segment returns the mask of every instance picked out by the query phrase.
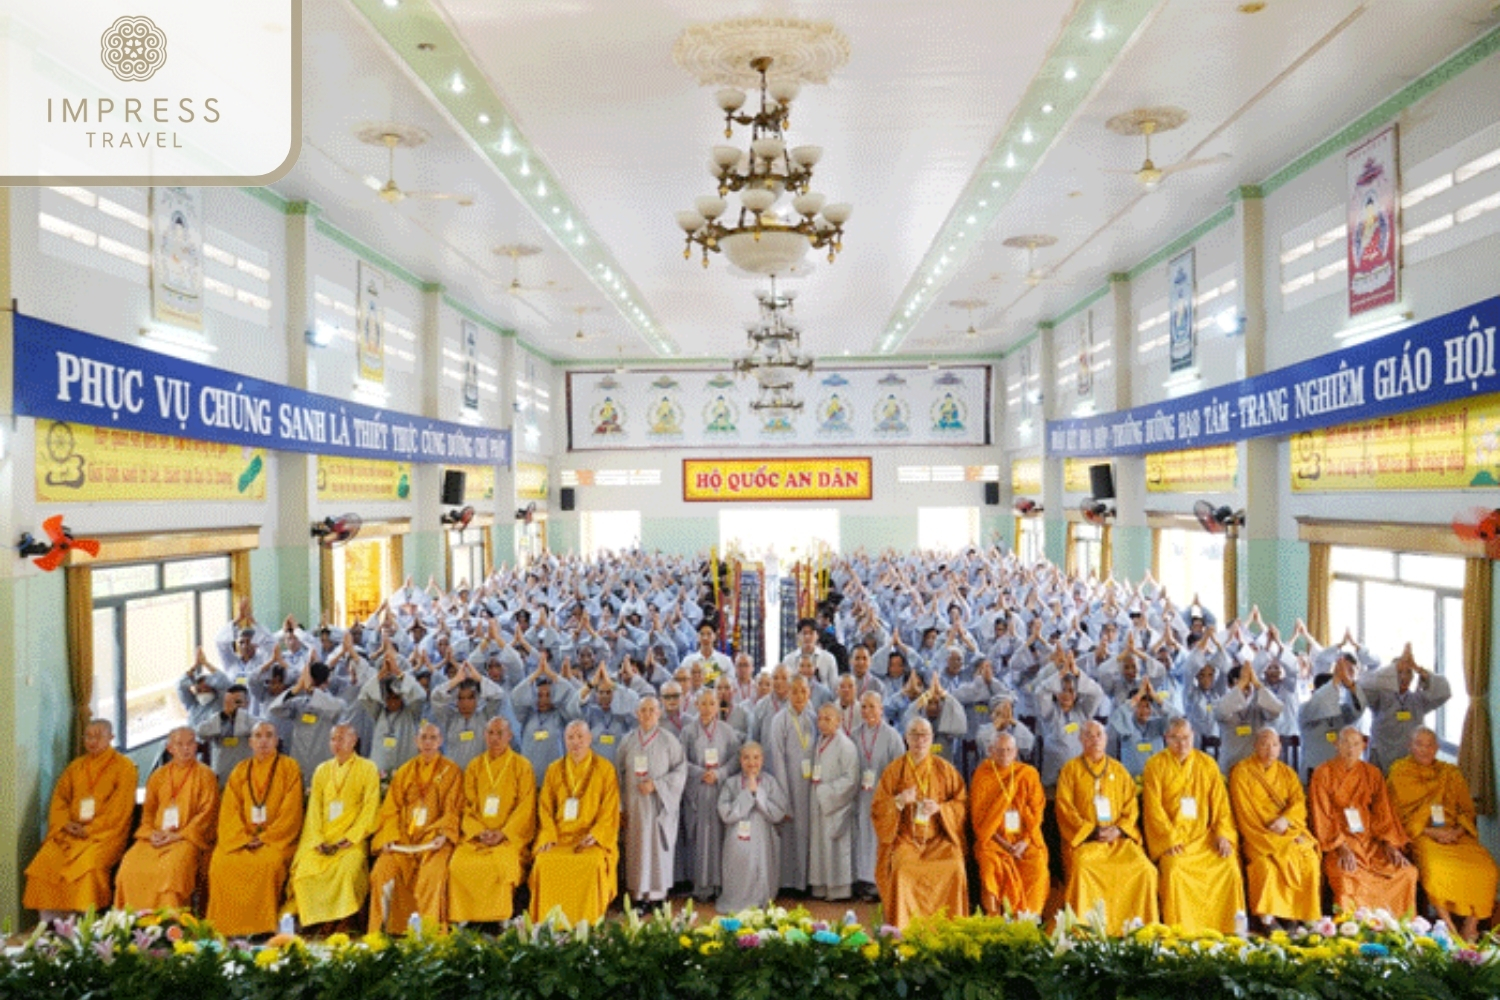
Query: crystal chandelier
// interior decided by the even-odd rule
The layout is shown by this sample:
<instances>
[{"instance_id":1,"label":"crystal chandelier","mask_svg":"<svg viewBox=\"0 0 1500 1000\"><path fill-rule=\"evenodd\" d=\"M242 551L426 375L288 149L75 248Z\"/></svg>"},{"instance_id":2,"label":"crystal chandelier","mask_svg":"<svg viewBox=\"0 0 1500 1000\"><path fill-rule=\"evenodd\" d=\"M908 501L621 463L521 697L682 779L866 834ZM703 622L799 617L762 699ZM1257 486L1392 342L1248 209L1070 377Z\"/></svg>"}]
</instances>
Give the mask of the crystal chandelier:
<instances>
[{"instance_id":1,"label":"crystal chandelier","mask_svg":"<svg viewBox=\"0 0 1500 1000\"><path fill-rule=\"evenodd\" d=\"M759 110L742 111L748 95L736 86L719 89L715 98L725 115L725 138L733 138L735 124L751 128L748 150L729 145L715 145L709 170L718 183L718 194L697 197L693 209L678 212L675 218L686 234L685 259L691 259L694 244L702 248L702 266L708 267L710 251L726 253L735 266L757 274L784 273L804 257L809 247L826 250L831 263L842 248L843 225L853 212L849 203L825 204L825 195L811 190L813 169L821 157L822 147L806 145L787 148L784 132L789 126L791 103L801 89L794 79L767 80L774 59L760 55L749 61L759 78ZM723 221L730 193L738 193L740 206L732 222ZM789 209L776 205L784 194L791 195Z\"/></svg>"},{"instance_id":2,"label":"crystal chandelier","mask_svg":"<svg viewBox=\"0 0 1500 1000\"><path fill-rule=\"evenodd\" d=\"M752 411L800 411L804 403L794 393L794 380L797 375L809 373L813 367L812 356L800 354L800 329L790 319L794 306L795 292L778 293L773 273L770 291L757 291L760 317L745 328L750 349L748 354L735 360L733 366L736 374L753 376L757 383L760 394L749 404Z\"/></svg>"}]
</instances>

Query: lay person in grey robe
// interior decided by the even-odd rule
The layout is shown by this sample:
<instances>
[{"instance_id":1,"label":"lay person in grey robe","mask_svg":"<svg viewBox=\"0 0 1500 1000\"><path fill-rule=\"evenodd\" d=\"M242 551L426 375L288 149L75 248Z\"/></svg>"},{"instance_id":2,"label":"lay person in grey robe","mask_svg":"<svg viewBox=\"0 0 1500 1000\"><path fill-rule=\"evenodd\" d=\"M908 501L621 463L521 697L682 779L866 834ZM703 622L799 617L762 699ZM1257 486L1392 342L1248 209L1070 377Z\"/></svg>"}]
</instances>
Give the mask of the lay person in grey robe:
<instances>
[{"instance_id":1,"label":"lay person in grey robe","mask_svg":"<svg viewBox=\"0 0 1500 1000\"><path fill-rule=\"evenodd\" d=\"M724 828L722 861L723 887L716 902L716 910L727 915L748 908L766 906L774 901L780 880L780 840L776 825L786 818L788 806L786 794L776 777L763 769L764 758L761 746L753 741L741 746L739 757L740 773L721 783L717 806Z\"/></svg>"},{"instance_id":2,"label":"lay person in grey robe","mask_svg":"<svg viewBox=\"0 0 1500 1000\"><path fill-rule=\"evenodd\" d=\"M834 703L824 703L817 715L818 737L813 762L808 878L813 897L831 900L847 900L851 895L853 854L852 832L859 776L855 746L842 729L840 712Z\"/></svg>"},{"instance_id":3,"label":"lay person in grey robe","mask_svg":"<svg viewBox=\"0 0 1500 1000\"><path fill-rule=\"evenodd\" d=\"M661 709L656 697L645 697L637 707L638 728L624 739L617 752L624 848L625 887L636 903L664 901L672 888L674 857L679 822L679 808L687 776L686 760L679 740L660 723Z\"/></svg>"},{"instance_id":4,"label":"lay person in grey robe","mask_svg":"<svg viewBox=\"0 0 1500 1000\"><path fill-rule=\"evenodd\" d=\"M810 688L805 678L798 676L791 681L788 705L773 717L767 729L767 769L776 776L786 792L789 804L788 817L781 825L781 888L803 893L807 891L808 857L811 829L812 760L816 736L816 717L809 704Z\"/></svg>"},{"instance_id":5,"label":"lay person in grey robe","mask_svg":"<svg viewBox=\"0 0 1500 1000\"><path fill-rule=\"evenodd\" d=\"M682 742L687 762L687 781L682 800L682 828L685 832L685 845L693 896L701 901L712 899L721 886L721 858L724 830L718 811L720 785L738 773L741 738L731 725L720 719L718 695L712 689L704 689L697 697L698 717L684 727Z\"/></svg>"},{"instance_id":6,"label":"lay person in grey robe","mask_svg":"<svg viewBox=\"0 0 1500 1000\"><path fill-rule=\"evenodd\" d=\"M864 694L860 699L861 718L849 735L856 751L859 777L852 836L853 876L858 894L868 902L878 898L875 886L875 872L878 842L872 823L871 810L877 784L886 767L905 752L905 744L900 732L885 721L883 697L874 691Z\"/></svg>"}]
</instances>

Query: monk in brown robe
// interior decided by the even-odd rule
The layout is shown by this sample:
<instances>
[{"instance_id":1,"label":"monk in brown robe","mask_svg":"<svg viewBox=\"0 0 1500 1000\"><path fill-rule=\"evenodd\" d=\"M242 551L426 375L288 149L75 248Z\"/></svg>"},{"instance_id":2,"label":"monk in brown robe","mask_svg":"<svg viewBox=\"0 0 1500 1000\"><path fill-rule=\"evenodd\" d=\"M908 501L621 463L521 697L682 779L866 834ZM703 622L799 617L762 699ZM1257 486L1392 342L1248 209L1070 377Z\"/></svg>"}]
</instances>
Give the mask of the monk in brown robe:
<instances>
[{"instance_id":1,"label":"monk in brown robe","mask_svg":"<svg viewBox=\"0 0 1500 1000\"><path fill-rule=\"evenodd\" d=\"M872 819L877 842L876 878L886 920L900 928L916 917L943 913L954 918L968 915L968 893L965 866L965 828L967 816L967 790L956 768L931 753L933 733L931 724L919 715L908 724L906 732L908 752L886 767L872 802Z\"/></svg>"},{"instance_id":2,"label":"monk in brown robe","mask_svg":"<svg viewBox=\"0 0 1500 1000\"><path fill-rule=\"evenodd\" d=\"M370 848L377 856L371 871L370 930L403 931L413 911L443 927L447 920L447 876L449 860L460 835L463 801L463 774L456 764L441 755L442 733L433 723L423 723L417 734L418 755L396 770L379 812Z\"/></svg>"},{"instance_id":3,"label":"monk in brown robe","mask_svg":"<svg viewBox=\"0 0 1500 1000\"><path fill-rule=\"evenodd\" d=\"M253 727L249 740L252 757L236 765L229 775L220 805L217 842L209 867L209 902L206 917L218 932L231 937L275 933L287 874L298 844L303 822L302 774L295 760L277 752L278 735L274 723L260 722Z\"/></svg>"},{"instance_id":4,"label":"monk in brown robe","mask_svg":"<svg viewBox=\"0 0 1500 1000\"><path fill-rule=\"evenodd\" d=\"M144 807L133 845L124 855L116 878L115 907L135 911L190 906L205 855L213 846L218 802L218 781L211 768L197 760L197 741L193 730L185 726L171 730L166 743L171 760L148 778Z\"/></svg>"},{"instance_id":5,"label":"monk in brown robe","mask_svg":"<svg viewBox=\"0 0 1500 1000\"><path fill-rule=\"evenodd\" d=\"M110 873L126 848L137 786L137 770L130 760L111 747L112 726L107 720L94 719L84 731L84 755L68 765L55 786L48 815L48 834L26 872L27 880L23 901L27 908L38 910L43 921L59 918L68 913L108 909L111 899Z\"/></svg>"},{"instance_id":6,"label":"monk in brown robe","mask_svg":"<svg viewBox=\"0 0 1500 1000\"><path fill-rule=\"evenodd\" d=\"M1409 915L1414 911L1417 870L1402 853L1409 841L1391 805L1385 782L1378 768L1362 760L1366 738L1352 725L1339 732L1336 757L1314 769L1308 794L1315 831L1324 854L1324 873L1333 894L1335 907L1351 912L1361 907L1382 908L1397 916Z\"/></svg>"}]
</instances>

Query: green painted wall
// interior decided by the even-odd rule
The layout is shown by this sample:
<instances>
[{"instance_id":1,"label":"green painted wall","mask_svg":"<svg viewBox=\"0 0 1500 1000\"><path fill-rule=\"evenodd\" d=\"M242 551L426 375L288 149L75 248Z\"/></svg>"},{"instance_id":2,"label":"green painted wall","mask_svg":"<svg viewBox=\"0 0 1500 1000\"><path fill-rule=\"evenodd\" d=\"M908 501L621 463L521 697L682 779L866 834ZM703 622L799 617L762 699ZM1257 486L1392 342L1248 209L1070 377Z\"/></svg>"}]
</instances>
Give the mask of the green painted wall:
<instances>
[{"instance_id":1,"label":"green painted wall","mask_svg":"<svg viewBox=\"0 0 1500 1000\"><path fill-rule=\"evenodd\" d=\"M446 579L446 569L444 557L442 531L412 532L404 536L404 572L420 585L431 577L441 582Z\"/></svg>"},{"instance_id":2,"label":"green painted wall","mask_svg":"<svg viewBox=\"0 0 1500 1000\"><path fill-rule=\"evenodd\" d=\"M1112 572L1116 580L1140 581L1150 568L1151 554L1151 528L1144 526L1115 524L1111 529L1112 545Z\"/></svg>"},{"instance_id":3,"label":"green painted wall","mask_svg":"<svg viewBox=\"0 0 1500 1000\"><path fill-rule=\"evenodd\" d=\"M861 548L870 553L877 553L887 548L894 548L900 551L914 550L919 545L915 510L904 516L864 516L841 514L839 521L839 550L844 553L852 553Z\"/></svg>"},{"instance_id":4,"label":"green painted wall","mask_svg":"<svg viewBox=\"0 0 1500 1000\"><path fill-rule=\"evenodd\" d=\"M509 520L501 521L497 520L491 529L493 563L496 567L513 565L515 560L514 527L515 522Z\"/></svg>"},{"instance_id":5,"label":"green painted wall","mask_svg":"<svg viewBox=\"0 0 1500 1000\"><path fill-rule=\"evenodd\" d=\"M1014 551L1016 539L1014 537L1014 517L999 508L983 507L981 511L980 530L980 542L982 547L988 547L998 541L1007 551Z\"/></svg>"},{"instance_id":6,"label":"green painted wall","mask_svg":"<svg viewBox=\"0 0 1500 1000\"><path fill-rule=\"evenodd\" d=\"M0 772L7 776L0 784L0 924L17 928L21 922L20 902L24 867L38 848L51 789L68 759L71 692L66 659L64 574L57 573L0 580L0 690L9 693L0 707L0 725L12 738L0 741Z\"/></svg>"},{"instance_id":7,"label":"green painted wall","mask_svg":"<svg viewBox=\"0 0 1500 1000\"><path fill-rule=\"evenodd\" d=\"M690 555L706 551L719 544L719 529L717 516L682 518L649 518L643 516L641 526L641 546L644 551L660 551L671 554Z\"/></svg>"},{"instance_id":8,"label":"green painted wall","mask_svg":"<svg viewBox=\"0 0 1500 1000\"><path fill-rule=\"evenodd\" d=\"M1049 517L1043 521L1044 533L1044 552L1045 558L1059 567L1066 566L1066 540L1067 536L1066 521L1061 519L1054 519Z\"/></svg>"},{"instance_id":9,"label":"green painted wall","mask_svg":"<svg viewBox=\"0 0 1500 1000\"><path fill-rule=\"evenodd\" d=\"M1296 540L1278 539L1251 539L1246 541L1241 569L1241 602L1244 609L1258 604L1265 622L1277 625L1283 635L1290 635L1297 619L1306 617L1308 602L1309 549L1305 543Z\"/></svg>"},{"instance_id":10,"label":"green painted wall","mask_svg":"<svg viewBox=\"0 0 1500 1000\"><path fill-rule=\"evenodd\" d=\"M581 545L581 525L579 517L551 518L547 523L547 542L549 551L558 555L579 553ZM643 546L646 528L643 519Z\"/></svg>"}]
</instances>

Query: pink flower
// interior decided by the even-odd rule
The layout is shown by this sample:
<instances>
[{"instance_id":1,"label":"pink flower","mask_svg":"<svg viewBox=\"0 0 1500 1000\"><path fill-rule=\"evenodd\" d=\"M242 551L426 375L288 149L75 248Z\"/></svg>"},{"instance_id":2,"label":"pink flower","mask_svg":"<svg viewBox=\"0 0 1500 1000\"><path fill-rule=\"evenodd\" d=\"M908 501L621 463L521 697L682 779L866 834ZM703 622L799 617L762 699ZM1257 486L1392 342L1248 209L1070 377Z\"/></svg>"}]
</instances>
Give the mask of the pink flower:
<instances>
[{"instance_id":1,"label":"pink flower","mask_svg":"<svg viewBox=\"0 0 1500 1000\"><path fill-rule=\"evenodd\" d=\"M1467 964L1478 965L1482 963L1484 957L1477 950L1465 948L1454 951L1451 956L1454 961L1462 962Z\"/></svg>"}]
</instances>

